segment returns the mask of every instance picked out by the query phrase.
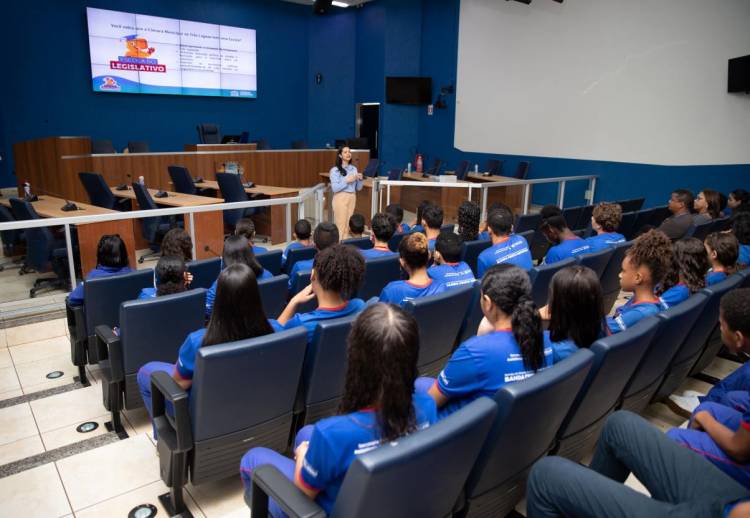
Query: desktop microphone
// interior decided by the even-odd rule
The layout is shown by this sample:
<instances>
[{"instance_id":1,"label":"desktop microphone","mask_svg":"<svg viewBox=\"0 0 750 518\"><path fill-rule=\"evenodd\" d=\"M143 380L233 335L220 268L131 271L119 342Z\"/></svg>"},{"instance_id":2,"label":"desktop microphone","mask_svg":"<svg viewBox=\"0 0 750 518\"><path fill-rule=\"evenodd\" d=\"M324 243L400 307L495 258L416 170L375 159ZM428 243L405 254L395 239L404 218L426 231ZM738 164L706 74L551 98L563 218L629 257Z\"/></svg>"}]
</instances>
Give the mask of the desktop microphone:
<instances>
[{"instance_id":1,"label":"desktop microphone","mask_svg":"<svg viewBox=\"0 0 750 518\"><path fill-rule=\"evenodd\" d=\"M123 191L128 190L128 188L127 181L126 183L118 184L115 188L115 190L119 191ZM129 179L133 178L132 177L130 173L126 173L126 177Z\"/></svg>"},{"instance_id":2,"label":"desktop microphone","mask_svg":"<svg viewBox=\"0 0 750 518\"><path fill-rule=\"evenodd\" d=\"M65 212L81 210L77 205L65 197L57 193L43 189L38 189L42 194L55 197L65 199L65 204L59 209ZM39 198L35 195L31 196L32 199L28 199L27 201L37 201ZM30 196L30 185L27 181L24 188L26 189L27 184L29 188L28 193Z\"/></svg>"}]
</instances>

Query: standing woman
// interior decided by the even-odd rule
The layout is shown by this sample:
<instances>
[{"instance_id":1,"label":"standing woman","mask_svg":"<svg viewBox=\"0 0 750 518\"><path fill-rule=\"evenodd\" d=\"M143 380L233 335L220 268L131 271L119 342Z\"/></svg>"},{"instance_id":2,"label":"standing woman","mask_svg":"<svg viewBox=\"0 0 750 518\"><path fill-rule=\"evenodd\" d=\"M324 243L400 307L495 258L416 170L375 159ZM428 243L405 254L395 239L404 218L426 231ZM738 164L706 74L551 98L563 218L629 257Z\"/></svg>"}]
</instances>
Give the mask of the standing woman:
<instances>
[{"instance_id":1,"label":"standing woman","mask_svg":"<svg viewBox=\"0 0 750 518\"><path fill-rule=\"evenodd\" d=\"M344 239L349 233L348 222L355 210L356 198L356 191L362 190L363 184L363 177L351 163L352 156L350 147L346 146L339 149L336 160L336 164L330 171L330 176L331 188L333 193L332 206L334 214L334 220L339 232L340 239Z\"/></svg>"}]
</instances>

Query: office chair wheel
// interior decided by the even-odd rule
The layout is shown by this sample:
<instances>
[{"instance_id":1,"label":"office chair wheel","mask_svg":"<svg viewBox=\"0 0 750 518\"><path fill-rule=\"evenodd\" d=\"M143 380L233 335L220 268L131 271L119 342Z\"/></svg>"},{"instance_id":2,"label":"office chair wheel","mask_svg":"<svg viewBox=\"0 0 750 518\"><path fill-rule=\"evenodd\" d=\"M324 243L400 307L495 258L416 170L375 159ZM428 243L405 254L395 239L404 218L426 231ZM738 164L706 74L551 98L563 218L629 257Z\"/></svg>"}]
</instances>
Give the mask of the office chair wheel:
<instances>
[{"instance_id":1,"label":"office chair wheel","mask_svg":"<svg viewBox=\"0 0 750 518\"><path fill-rule=\"evenodd\" d=\"M144 260L144 257L142 256L138 259L138 263L141 264L143 264Z\"/></svg>"},{"instance_id":2,"label":"office chair wheel","mask_svg":"<svg viewBox=\"0 0 750 518\"><path fill-rule=\"evenodd\" d=\"M35 298L36 296L36 290L32 288L29 293L30 298Z\"/></svg>"}]
</instances>

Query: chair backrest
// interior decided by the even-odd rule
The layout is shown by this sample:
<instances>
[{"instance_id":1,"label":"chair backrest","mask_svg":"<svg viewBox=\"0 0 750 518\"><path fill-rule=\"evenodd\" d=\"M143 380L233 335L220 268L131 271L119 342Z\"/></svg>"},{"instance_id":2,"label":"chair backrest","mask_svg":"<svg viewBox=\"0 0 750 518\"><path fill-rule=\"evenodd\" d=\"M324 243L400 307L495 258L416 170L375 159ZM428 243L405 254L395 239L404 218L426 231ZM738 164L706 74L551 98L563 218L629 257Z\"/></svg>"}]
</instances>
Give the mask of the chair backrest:
<instances>
[{"instance_id":1,"label":"chair backrest","mask_svg":"<svg viewBox=\"0 0 750 518\"><path fill-rule=\"evenodd\" d=\"M440 233L453 233L455 228L455 224L451 223L446 223L440 226Z\"/></svg>"},{"instance_id":2,"label":"chair backrest","mask_svg":"<svg viewBox=\"0 0 750 518\"><path fill-rule=\"evenodd\" d=\"M289 277L285 274L281 274L270 278L258 280L258 286L264 310L268 318L277 318L283 311L287 302L287 289Z\"/></svg>"},{"instance_id":3,"label":"chair backrest","mask_svg":"<svg viewBox=\"0 0 750 518\"><path fill-rule=\"evenodd\" d=\"M361 237L359 238L352 238L341 241L341 244L353 246L361 250L367 250L373 248L374 245L372 241L369 237Z\"/></svg>"},{"instance_id":4,"label":"chair backrest","mask_svg":"<svg viewBox=\"0 0 750 518\"><path fill-rule=\"evenodd\" d=\"M604 271L610 262L615 250L611 248L609 248L596 252L579 255L576 258L579 264L591 268L601 280Z\"/></svg>"},{"instance_id":5,"label":"chair backrest","mask_svg":"<svg viewBox=\"0 0 750 518\"><path fill-rule=\"evenodd\" d=\"M492 427L466 483L465 493L471 508L472 500L490 491L512 483L518 484L533 464L552 449L556 434L579 392L593 364L595 354L582 348L552 368L546 369L522 381L506 384L495 394L494 399L499 407ZM496 516L504 516L507 512L497 511ZM509 500L508 505L512 508L516 502Z\"/></svg>"},{"instance_id":6,"label":"chair backrest","mask_svg":"<svg viewBox=\"0 0 750 518\"><path fill-rule=\"evenodd\" d=\"M311 270L300 270L291 275L291 285L289 289L289 296L290 298L310 284L311 280ZM309 301L298 306L296 311L299 313L304 313L312 311L317 307L317 300L314 298Z\"/></svg>"},{"instance_id":7,"label":"chair backrest","mask_svg":"<svg viewBox=\"0 0 750 518\"><path fill-rule=\"evenodd\" d=\"M610 311L620 292L620 285L619 274L621 270L621 265L627 251L632 245L632 241L627 241L623 243L619 243L614 246L612 255L600 276L600 280L605 302L605 306L604 310L608 313Z\"/></svg>"},{"instance_id":8,"label":"chair backrest","mask_svg":"<svg viewBox=\"0 0 750 518\"><path fill-rule=\"evenodd\" d=\"M252 143L256 143L257 147L257 150L266 150L271 149L267 139L260 139L255 141L251 141Z\"/></svg>"},{"instance_id":9,"label":"chair backrest","mask_svg":"<svg viewBox=\"0 0 750 518\"><path fill-rule=\"evenodd\" d=\"M356 297L365 300L379 296L382 290L389 282L399 280L401 272L399 259L399 255L392 255L373 258L365 260L365 274L363 282L361 286L357 291Z\"/></svg>"},{"instance_id":10,"label":"chair backrest","mask_svg":"<svg viewBox=\"0 0 750 518\"><path fill-rule=\"evenodd\" d=\"M532 297L536 306L540 308L546 305L548 297L549 287L552 278L556 272L566 267L576 263L576 259L571 257L552 264L542 264L535 267L529 272L532 285Z\"/></svg>"},{"instance_id":11,"label":"chair backrest","mask_svg":"<svg viewBox=\"0 0 750 518\"><path fill-rule=\"evenodd\" d=\"M579 219L577 227L580 229L590 229L591 225L591 220L593 215L594 205L585 205Z\"/></svg>"},{"instance_id":12,"label":"chair backrest","mask_svg":"<svg viewBox=\"0 0 750 518\"><path fill-rule=\"evenodd\" d=\"M148 299L123 302L120 308L120 331L123 353L123 366L125 374L132 374L149 361L157 361L174 362L180 346L190 333L204 327L206 289L199 288L185 292Z\"/></svg>"},{"instance_id":13,"label":"chair backrest","mask_svg":"<svg viewBox=\"0 0 750 518\"><path fill-rule=\"evenodd\" d=\"M92 141L92 147L91 154L112 154L116 152L111 140L103 139L96 139Z\"/></svg>"},{"instance_id":14,"label":"chair backrest","mask_svg":"<svg viewBox=\"0 0 750 518\"><path fill-rule=\"evenodd\" d=\"M536 233L536 231L532 230L529 230L522 232L516 234L522 237L526 240L529 246L532 242Z\"/></svg>"},{"instance_id":15,"label":"chair backrest","mask_svg":"<svg viewBox=\"0 0 750 518\"><path fill-rule=\"evenodd\" d=\"M746 288L750 287L750 268L745 268L747 269L741 270L735 275L740 275L743 279L741 287Z\"/></svg>"},{"instance_id":16,"label":"chair backrest","mask_svg":"<svg viewBox=\"0 0 750 518\"><path fill-rule=\"evenodd\" d=\"M488 159L486 165L486 171L491 175L501 175L502 168L503 164L503 160L492 159Z\"/></svg>"},{"instance_id":17,"label":"chair backrest","mask_svg":"<svg viewBox=\"0 0 750 518\"><path fill-rule=\"evenodd\" d=\"M216 178L222 197L227 203L232 202L249 201L245 192L240 175L231 173L216 173ZM232 227L243 217L244 209L231 209L223 211L223 219L225 224Z\"/></svg>"},{"instance_id":18,"label":"chair backrest","mask_svg":"<svg viewBox=\"0 0 750 518\"><path fill-rule=\"evenodd\" d=\"M483 240L464 241L462 245L461 261L465 262L472 270L475 276L477 275L478 263L478 256L486 249L492 246L492 240L483 239Z\"/></svg>"},{"instance_id":19,"label":"chair backrest","mask_svg":"<svg viewBox=\"0 0 750 518\"><path fill-rule=\"evenodd\" d=\"M399 168L393 168L395 169L390 169L388 172L388 180L397 181L402 179L402 170Z\"/></svg>"},{"instance_id":20,"label":"chair backrest","mask_svg":"<svg viewBox=\"0 0 750 518\"><path fill-rule=\"evenodd\" d=\"M480 301L481 295L481 280L476 280L472 285L472 296L466 311L465 316L460 328L458 337L456 341L457 345L476 335L480 323L484 315L481 309Z\"/></svg>"},{"instance_id":21,"label":"chair backrest","mask_svg":"<svg viewBox=\"0 0 750 518\"><path fill-rule=\"evenodd\" d=\"M579 221L584 209L584 206L577 206L573 207L570 207L563 209L562 214L567 224L568 228L572 230L581 228L579 224Z\"/></svg>"},{"instance_id":22,"label":"chair backrest","mask_svg":"<svg viewBox=\"0 0 750 518\"><path fill-rule=\"evenodd\" d=\"M196 194L197 190L188 169L185 167L176 165L168 166L168 172L176 192L187 194Z\"/></svg>"},{"instance_id":23,"label":"chair backrest","mask_svg":"<svg viewBox=\"0 0 750 518\"><path fill-rule=\"evenodd\" d=\"M158 208L146 187L135 181L132 185L136 198L140 210L152 210ZM160 218L141 218L142 233L144 238L152 244L156 239Z\"/></svg>"},{"instance_id":24,"label":"chair backrest","mask_svg":"<svg viewBox=\"0 0 750 518\"><path fill-rule=\"evenodd\" d=\"M468 171L469 167L469 160L462 160L458 165L455 170L455 174L458 180L464 180Z\"/></svg>"},{"instance_id":25,"label":"chair backrest","mask_svg":"<svg viewBox=\"0 0 750 518\"><path fill-rule=\"evenodd\" d=\"M420 516L450 516L466 478L475 461L496 413L496 404L488 398L479 398L438 423L411 435L383 445L370 452L357 456L349 468L331 513L331 517L346 517L373 518L385 516L392 518Z\"/></svg>"},{"instance_id":26,"label":"chair backrest","mask_svg":"<svg viewBox=\"0 0 750 518\"><path fill-rule=\"evenodd\" d=\"M145 141L129 141L127 146L130 153L146 153L150 152L149 144Z\"/></svg>"},{"instance_id":27,"label":"chair backrest","mask_svg":"<svg viewBox=\"0 0 750 518\"><path fill-rule=\"evenodd\" d=\"M372 177L377 176L378 167L380 163L378 159L373 159L371 158L368 163L363 172L363 176L368 177Z\"/></svg>"},{"instance_id":28,"label":"chair backrest","mask_svg":"<svg viewBox=\"0 0 750 518\"><path fill-rule=\"evenodd\" d=\"M642 207L645 200L642 196L641 198L630 199L624 200L617 202L622 208L622 212L632 212L641 210Z\"/></svg>"},{"instance_id":29,"label":"chair backrest","mask_svg":"<svg viewBox=\"0 0 750 518\"><path fill-rule=\"evenodd\" d=\"M402 233L395 233L389 241L388 246L390 250L394 252L398 252L399 246L401 241L402 241L406 234Z\"/></svg>"},{"instance_id":30,"label":"chair backrest","mask_svg":"<svg viewBox=\"0 0 750 518\"><path fill-rule=\"evenodd\" d=\"M269 251L258 254L256 258L263 268L275 276L281 274L281 264L283 252L282 250L269 250Z\"/></svg>"},{"instance_id":31,"label":"chair backrest","mask_svg":"<svg viewBox=\"0 0 750 518\"><path fill-rule=\"evenodd\" d=\"M0 231L0 239L2 239L4 254L7 255L14 255L14 246L20 241L21 231L19 230L6 230L4 231ZM8 222L8 223L16 221L11 212L7 207L0 205L0 223Z\"/></svg>"},{"instance_id":32,"label":"chair backrest","mask_svg":"<svg viewBox=\"0 0 750 518\"><path fill-rule=\"evenodd\" d=\"M686 237L693 237L702 241L712 232L715 226L715 220L710 220L693 226L687 231Z\"/></svg>"},{"instance_id":33,"label":"chair backrest","mask_svg":"<svg viewBox=\"0 0 750 518\"><path fill-rule=\"evenodd\" d=\"M225 344L219 344L200 348L197 354L190 401L190 412L193 429L193 438L196 442L227 435L274 419L285 414L291 414L301 371L306 344L306 332L304 326L293 329L258 337Z\"/></svg>"},{"instance_id":34,"label":"chair backrest","mask_svg":"<svg viewBox=\"0 0 750 518\"><path fill-rule=\"evenodd\" d=\"M40 273L44 273L50 270L50 261L55 241L52 231L48 227L24 228L24 233L27 246L24 263ZM13 197L9 199L11 206L11 211L16 220L28 220L41 219L35 210L31 202Z\"/></svg>"},{"instance_id":35,"label":"chair backrest","mask_svg":"<svg viewBox=\"0 0 750 518\"><path fill-rule=\"evenodd\" d=\"M442 160L438 158L437 158L433 161L433 165L426 171L425 170L425 174L434 175L438 175L440 174L440 170L442 166Z\"/></svg>"},{"instance_id":36,"label":"chair backrest","mask_svg":"<svg viewBox=\"0 0 750 518\"><path fill-rule=\"evenodd\" d=\"M530 169L530 162L526 161L521 161L518 165L514 177L518 179L525 179L528 177L528 173Z\"/></svg>"},{"instance_id":37,"label":"chair backrest","mask_svg":"<svg viewBox=\"0 0 750 518\"><path fill-rule=\"evenodd\" d=\"M128 273L96 278L84 281L84 307L86 334L92 336L97 325L106 325L110 327L119 326L120 306L123 302L135 300L142 289L153 286L153 269L146 269Z\"/></svg>"},{"instance_id":38,"label":"chair backrest","mask_svg":"<svg viewBox=\"0 0 750 518\"><path fill-rule=\"evenodd\" d=\"M654 211L652 215L651 221L648 223L653 226L658 226L667 218L672 214L667 206L661 206L659 207L654 207Z\"/></svg>"},{"instance_id":39,"label":"chair backrest","mask_svg":"<svg viewBox=\"0 0 750 518\"><path fill-rule=\"evenodd\" d=\"M114 195L101 174L90 172L79 172L79 178L89 197L91 204L104 208L111 209L115 206L116 200Z\"/></svg>"},{"instance_id":40,"label":"chair backrest","mask_svg":"<svg viewBox=\"0 0 750 518\"><path fill-rule=\"evenodd\" d=\"M204 144L220 144L221 140L219 126L215 124L205 123L197 125L197 130L199 138L199 143Z\"/></svg>"},{"instance_id":41,"label":"chair backrest","mask_svg":"<svg viewBox=\"0 0 750 518\"><path fill-rule=\"evenodd\" d=\"M295 140L291 142L291 149L307 149L307 145L306 141L302 140Z\"/></svg>"},{"instance_id":42,"label":"chair backrest","mask_svg":"<svg viewBox=\"0 0 750 518\"><path fill-rule=\"evenodd\" d=\"M539 213L532 214L520 214L516 217L516 221L514 227L514 232L519 233L531 230L536 231L539 227L541 223L542 219L542 215Z\"/></svg>"},{"instance_id":43,"label":"chair backrest","mask_svg":"<svg viewBox=\"0 0 750 518\"><path fill-rule=\"evenodd\" d=\"M714 220L714 226L710 232L722 232L730 229L731 225L731 217L722 217Z\"/></svg>"},{"instance_id":44,"label":"chair backrest","mask_svg":"<svg viewBox=\"0 0 750 518\"><path fill-rule=\"evenodd\" d=\"M287 254L287 259L284 268L287 274L291 273L292 270L295 263L299 261L313 259L318 251L312 246L310 247L305 247L297 248L289 250Z\"/></svg>"},{"instance_id":45,"label":"chair backrest","mask_svg":"<svg viewBox=\"0 0 750 518\"><path fill-rule=\"evenodd\" d=\"M417 321L419 329L420 345L418 364L419 372L428 373L439 372L452 351L460 329L465 317L465 310L470 304L473 293L473 286L463 286L438 294L415 299L405 302L404 309L408 312L413 314Z\"/></svg>"},{"instance_id":46,"label":"chair backrest","mask_svg":"<svg viewBox=\"0 0 750 518\"><path fill-rule=\"evenodd\" d=\"M202 288L209 289L213 283L218 277L221 272L221 264L222 262L220 257L191 261L187 263L187 270L194 276L191 284L191 288Z\"/></svg>"},{"instance_id":47,"label":"chair backrest","mask_svg":"<svg viewBox=\"0 0 750 518\"><path fill-rule=\"evenodd\" d=\"M621 220L617 230L627 239L630 240L638 229L644 225L637 226L640 212L628 212L622 214ZM642 219L650 220L650 213L646 216L642 217Z\"/></svg>"}]
</instances>

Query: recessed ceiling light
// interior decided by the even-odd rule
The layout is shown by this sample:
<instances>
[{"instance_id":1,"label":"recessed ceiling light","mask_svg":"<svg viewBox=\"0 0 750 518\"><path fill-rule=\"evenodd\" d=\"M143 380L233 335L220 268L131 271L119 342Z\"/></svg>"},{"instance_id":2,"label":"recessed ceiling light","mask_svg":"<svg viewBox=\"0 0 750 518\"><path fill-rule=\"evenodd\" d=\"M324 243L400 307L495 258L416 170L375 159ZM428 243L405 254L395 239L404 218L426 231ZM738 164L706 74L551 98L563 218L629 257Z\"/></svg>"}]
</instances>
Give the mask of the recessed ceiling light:
<instances>
[{"instance_id":1,"label":"recessed ceiling light","mask_svg":"<svg viewBox=\"0 0 750 518\"><path fill-rule=\"evenodd\" d=\"M349 7L349 4L343 2L337 1L333 1L330 3L334 6L338 7L345 8Z\"/></svg>"}]
</instances>

